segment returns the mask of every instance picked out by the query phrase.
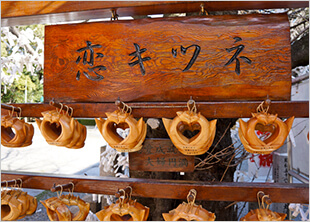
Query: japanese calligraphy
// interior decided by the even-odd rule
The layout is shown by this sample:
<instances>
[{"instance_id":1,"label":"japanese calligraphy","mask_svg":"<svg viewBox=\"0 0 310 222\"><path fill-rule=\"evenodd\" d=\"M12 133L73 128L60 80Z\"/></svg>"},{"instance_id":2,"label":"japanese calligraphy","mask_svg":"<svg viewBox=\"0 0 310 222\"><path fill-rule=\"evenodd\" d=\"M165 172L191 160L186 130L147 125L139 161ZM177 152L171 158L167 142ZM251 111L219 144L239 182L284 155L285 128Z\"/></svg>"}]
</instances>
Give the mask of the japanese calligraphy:
<instances>
[{"instance_id":1,"label":"japanese calligraphy","mask_svg":"<svg viewBox=\"0 0 310 222\"><path fill-rule=\"evenodd\" d=\"M187 51L187 49L192 48L190 47L195 47L195 51L194 51L193 55L190 60L186 67L183 70L183 72L189 70L195 62L199 54L201 49L199 45L194 44L192 45L191 45L187 47L186 48L181 45L180 47L181 51L182 54L185 55ZM177 56L177 49L172 48L172 54L175 59Z\"/></svg>"},{"instance_id":2,"label":"japanese calligraphy","mask_svg":"<svg viewBox=\"0 0 310 222\"><path fill-rule=\"evenodd\" d=\"M225 66L229 65L235 61L236 61L236 64L235 71L237 74L238 76L240 73L240 60L238 58L238 55L242 52L245 47L245 46L241 44L235 47L227 48L226 49L227 52L231 52L235 50L236 50L234 54L224 66ZM252 61L248 58L244 56L240 56L239 58L243 59L243 60L249 64L251 64ZM242 40L240 37L235 37L235 43Z\"/></svg>"},{"instance_id":3,"label":"japanese calligraphy","mask_svg":"<svg viewBox=\"0 0 310 222\"><path fill-rule=\"evenodd\" d=\"M179 167L183 167L183 166L187 167L188 165L188 160L185 158L181 158L183 159L179 159Z\"/></svg>"},{"instance_id":4,"label":"japanese calligraphy","mask_svg":"<svg viewBox=\"0 0 310 222\"><path fill-rule=\"evenodd\" d=\"M164 166L165 164L165 157L158 157L157 160L157 165L161 165Z\"/></svg>"},{"instance_id":5,"label":"japanese calligraphy","mask_svg":"<svg viewBox=\"0 0 310 222\"><path fill-rule=\"evenodd\" d=\"M168 146L167 149L168 150L165 152L170 153L176 154L177 153L177 149L173 146Z\"/></svg>"},{"instance_id":6,"label":"japanese calligraphy","mask_svg":"<svg viewBox=\"0 0 310 222\"><path fill-rule=\"evenodd\" d=\"M134 43L135 49L136 51L132 53L129 54L129 56L134 56L131 61L137 58L137 60L133 62L128 63L130 67L132 67L138 64L140 65L140 68L142 75L145 75L145 70L143 62L150 60L152 58L148 57L142 58L141 55L143 53L147 50L146 48L140 49L140 46L138 44Z\"/></svg>"},{"instance_id":7,"label":"japanese calligraphy","mask_svg":"<svg viewBox=\"0 0 310 222\"><path fill-rule=\"evenodd\" d=\"M149 165L154 166L152 163L151 159L149 158L151 157L148 157L147 164L145 165Z\"/></svg>"},{"instance_id":8,"label":"japanese calligraphy","mask_svg":"<svg viewBox=\"0 0 310 222\"><path fill-rule=\"evenodd\" d=\"M106 67L101 65L93 67L94 65L94 48L101 48L102 46L98 44L94 45L89 41L86 41L87 46L83 48L78 49L77 52L82 53L80 52L84 52L83 57L83 65L89 64L87 65L92 66L89 68L88 66L88 71L95 74L97 76L95 77L94 77L88 74L87 72L83 71L83 73L88 79L96 81L102 80L104 77L98 73L99 71L106 70ZM96 58L100 58L104 56L102 53L96 53ZM77 80L80 80L81 71L78 71L76 77ZM78 56L76 63L77 65L80 61L82 56ZM88 55L88 49L89 51L89 57Z\"/></svg>"},{"instance_id":9,"label":"japanese calligraphy","mask_svg":"<svg viewBox=\"0 0 310 222\"><path fill-rule=\"evenodd\" d=\"M170 140L146 140L143 149L136 152L129 153L130 165L130 170L149 171L162 171L178 172L180 171L185 172L194 171L194 163L195 161L194 156L186 156L182 154L175 148Z\"/></svg>"},{"instance_id":10,"label":"japanese calligraphy","mask_svg":"<svg viewBox=\"0 0 310 222\"><path fill-rule=\"evenodd\" d=\"M156 149L156 153L158 153L165 154L165 153L162 148L163 147L157 146Z\"/></svg>"},{"instance_id":11,"label":"japanese calligraphy","mask_svg":"<svg viewBox=\"0 0 310 222\"><path fill-rule=\"evenodd\" d=\"M272 154L260 154L258 155L259 161L259 166L268 167L270 167L271 166L273 161L273 157ZM249 158L250 162L255 162L255 156L253 153L250 159Z\"/></svg>"},{"instance_id":12,"label":"japanese calligraphy","mask_svg":"<svg viewBox=\"0 0 310 222\"><path fill-rule=\"evenodd\" d=\"M169 158L168 162L169 160L169 166L172 166L172 164L175 168L176 166L176 158Z\"/></svg>"},{"instance_id":13,"label":"japanese calligraphy","mask_svg":"<svg viewBox=\"0 0 310 222\"><path fill-rule=\"evenodd\" d=\"M259 165L262 166L266 167L266 166L270 167L273 161L273 157L272 154L260 154L259 157L260 161Z\"/></svg>"}]
</instances>

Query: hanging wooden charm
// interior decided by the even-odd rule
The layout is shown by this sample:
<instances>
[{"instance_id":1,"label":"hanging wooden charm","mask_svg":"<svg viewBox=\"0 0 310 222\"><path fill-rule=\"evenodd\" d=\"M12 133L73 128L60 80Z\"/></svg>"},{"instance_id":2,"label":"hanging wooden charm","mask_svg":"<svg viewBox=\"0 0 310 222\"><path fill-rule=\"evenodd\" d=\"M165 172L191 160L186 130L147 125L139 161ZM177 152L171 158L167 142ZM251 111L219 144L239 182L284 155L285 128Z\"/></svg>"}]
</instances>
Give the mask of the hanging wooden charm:
<instances>
[{"instance_id":1,"label":"hanging wooden charm","mask_svg":"<svg viewBox=\"0 0 310 222\"><path fill-rule=\"evenodd\" d=\"M267 204L267 208L264 204L264 200L265 198L269 198L269 195L263 195L265 194L261 191L260 190L257 194L258 203L259 207L258 209L252 210L250 212L240 219L240 221L283 221L286 217L286 215L287 214L274 212L269 209L268 209L270 204L271 203ZM261 196L263 197L260 198L260 195Z\"/></svg>"},{"instance_id":2,"label":"hanging wooden charm","mask_svg":"<svg viewBox=\"0 0 310 222\"><path fill-rule=\"evenodd\" d=\"M16 118L18 117L13 117L13 111L12 109L12 114L8 115L1 116L1 144L4 146L13 148L14 147L23 147L28 146L32 144L32 140L34 133L34 129L32 125L27 123L23 120ZM21 108L19 114L21 117ZM12 129L14 129L15 133L14 133Z\"/></svg>"},{"instance_id":3,"label":"hanging wooden charm","mask_svg":"<svg viewBox=\"0 0 310 222\"><path fill-rule=\"evenodd\" d=\"M258 107L256 113L252 113L252 118L247 122L245 122L241 119L239 119L240 128L239 129L239 137L244 147L247 151L251 153L264 154L269 154L274 151L281 147L284 143L287 137L292 126L294 120L294 116L289 118L284 122L279 118L275 115L267 113L269 105L265 110L263 106L263 101ZM267 134L268 137L260 139L256 133L257 130Z\"/></svg>"},{"instance_id":4,"label":"hanging wooden charm","mask_svg":"<svg viewBox=\"0 0 310 222\"><path fill-rule=\"evenodd\" d=\"M135 120L131 114L132 109L125 104L124 108L121 110L117 110L112 113L106 113L107 117L107 120L99 119L95 119L98 128L101 134L108 144L113 148L120 152L134 152L139 150L142 148L142 144L146 136L146 132L147 128L146 124L143 120L143 118L140 118L139 121ZM123 139L117 132L117 127L124 130L129 128L129 134Z\"/></svg>"},{"instance_id":5,"label":"hanging wooden charm","mask_svg":"<svg viewBox=\"0 0 310 222\"><path fill-rule=\"evenodd\" d=\"M15 198L12 192L8 191L10 192L3 191L5 192L1 192L1 220L6 221L14 221L18 219L21 214L22 210L23 210L22 203Z\"/></svg>"},{"instance_id":6,"label":"hanging wooden charm","mask_svg":"<svg viewBox=\"0 0 310 222\"><path fill-rule=\"evenodd\" d=\"M190 221L214 221L216 217L215 214L210 212L205 209L200 205L199 206L194 203L197 193L195 189L191 189L188 194L187 199L188 203L183 202L183 203L179 205L176 209L172 210L168 213L164 213L162 214L163 216L165 221L179 221L183 220Z\"/></svg>"},{"instance_id":7,"label":"hanging wooden charm","mask_svg":"<svg viewBox=\"0 0 310 222\"><path fill-rule=\"evenodd\" d=\"M146 221L148 217L149 213L149 208L131 199L131 194L132 190L130 186L131 191L129 195L126 195L126 193L124 189L119 190L123 192L123 196L122 196L117 200L115 204L114 203L109 206L107 206L102 210L96 213L96 215L100 221Z\"/></svg>"},{"instance_id":8,"label":"hanging wooden charm","mask_svg":"<svg viewBox=\"0 0 310 222\"><path fill-rule=\"evenodd\" d=\"M52 221L71 221L72 219L72 215L70 211L66 205L57 197L52 197L44 201L40 201L45 208L46 208L48 217Z\"/></svg>"},{"instance_id":9,"label":"hanging wooden charm","mask_svg":"<svg viewBox=\"0 0 310 222\"><path fill-rule=\"evenodd\" d=\"M36 118L36 122L43 136L46 140L48 144L53 145L60 146L64 146L68 148L77 149L84 147L87 132L86 127L73 118L72 117L73 110L69 116L68 112L69 108L67 108L66 114L62 108L59 110L53 110L42 112L43 120L37 119Z\"/></svg>"},{"instance_id":10,"label":"hanging wooden charm","mask_svg":"<svg viewBox=\"0 0 310 222\"><path fill-rule=\"evenodd\" d=\"M194 101L189 99L188 106L188 111L181 111L177 112L177 116L173 120L162 118L165 127L171 140L175 146L182 154L189 155L200 155L205 153L209 149L213 142L215 136L216 128L216 119L209 122L204 116L197 112L196 106ZM196 130L200 132L191 138L188 138L182 134L185 130L194 131ZM190 101L192 101L193 105L191 109L189 105Z\"/></svg>"},{"instance_id":11,"label":"hanging wooden charm","mask_svg":"<svg viewBox=\"0 0 310 222\"><path fill-rule=\"evenodd\" d=\"M74 185L71 181L72 186L71 193L69 190L69 194L65 195L61 195L59 198L62 202L68 206L78 206L79 210L76 212L71 214L72 216L72 221L85 221L86 218L89 213L90 208L90 204L81 199L79 196L74 196L73 194L74 186Z\"/></svg>"},{"instance_id":12,"label":"hanging wooden charm","mask_svg":"<svg viewBox=\"0 0 310 222\"><path fill-rule=\"evenodd\" d=\"M72 221L84 221L86 218L89 212L90 208L90 204L86 202L77 196L73 196L72 194L68 194L66 195L62 195L60 198L61 201L68 206L78 206L79 209L80 210L75 213L72 213Z\"/></svg>"},{"instance_id":13,"label":"hanging wooden charm","mask_svg":"<svg viewBox=\"0 0 310 222\"><path fill-rule=\"evenodd\" d=\"M6 190L1 191L1 220L6 221L13 221L21 219L28 215L29 215L33 214L36 210L37 206L37 201L35 197L31 196L25 192L24 193L21 189L15 189L9 190L6 186ZM17 182L15 179L15 184L14 188L17 188ZM22 182L20 178L19 180L21 181L20 186L19 188L21 188L21 184ZM7 181L6 182L8 185Z\"/></svg>"}]
</instances>

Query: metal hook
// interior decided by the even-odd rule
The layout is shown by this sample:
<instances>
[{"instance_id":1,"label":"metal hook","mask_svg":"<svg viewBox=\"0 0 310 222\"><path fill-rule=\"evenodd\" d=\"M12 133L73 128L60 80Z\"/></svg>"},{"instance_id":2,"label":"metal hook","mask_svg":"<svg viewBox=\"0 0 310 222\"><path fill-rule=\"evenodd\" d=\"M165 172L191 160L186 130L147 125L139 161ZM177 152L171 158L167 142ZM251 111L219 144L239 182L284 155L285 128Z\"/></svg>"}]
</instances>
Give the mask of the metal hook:
<instances>
[{"instance_id":1,"label":"metal hook","mask_svg":"<svg viewBox=\"0 0 310 222\"><path fill-rule=\"evenodd\" d=\"M74 188L74 184L75 183L71 182L68 184L72 184L71 195L73 195ZM70 194L70 190L69 188L69 192Z\"/></svg>"},{"instance_id":2,"label":"metal hook","mask_svg":"<svg viewBox=\"0 0 310 222\"><path fill-rule=\"evenodd\" d=\"M261 193L261 195L265 195L263 191L259 191L257 194L258 205L260 209L261 208L260 195Z\"/></svg>"},{"instance_id":3,"label":"metal hook","mask_svg":"<svg viewBox=\"0 0 310 222\"><path fill-rule=\"evenodd\" d=\"M265 208L264 204L264 200L265 198L269 198L269 195L264 195L262 198L262 205L264 209L267 209L269 208L269 204L266 203L267 207L268 208Z\"/></svg>"},{"instance_id":4,"label":"metal hook","mask_svg":"<svg viewBox=\"0 0 310 222\"><path fill-rule=\"evenodd\" d=\"M2 197L0 198L4 198L7 194L9 190L8 187L8 183L9 185L8 181L5 180L1 183L5 182L6 186L4 190L4 192L2 196L1 194Z\"/></svg>"},{"instance_id":5,"label":"metal hook","mask_svg":"<svg viewBox=\"0 0 310 222\"><path fill-rule=\"evenodd\" d=\"M196 104L194 100L192 98L192 96L191 96L189 101L187 103L188 110L190 114L194 112L195 114L197 111Z\"/></svg>"},{"instance_id":6,"label":"metal hook","mask_svg":"<svg viewBox=\"0 0 310 222\"><path fill-rule=\"evenodd\" d=\"M187 197L188 204L189 202L192 206L194 203L196 198L197 192L195 189L191 189L188 194Z\"/></svg>"},{"instance_id":7,"label":"metal hook","mask_svg":"<svg viewBox=\"0 0 310 222\"><path fill-rule=\"evenodd\" d=\"M205 11L203 2L201 5L200 3L200 10L199 15L208 15L207 11Z\"/></svg>"},{"instance_id":8,"label":"metal hook","mask_svg":"<svg viewBox=\"0 0 310 222\"><path fill-rule=\"evenodd\" d=\"M132 108L131 107L127 105L129 110L129 114L130 116L132 112Z\"/></svg>"},{"instance_id":9,"label":"metal hook","mask_svg":"<svg viewBox=\"0 0 310 222\"><path fill-rule=\"evenodd\" d=\"M119 100L121 99L118 97L119 98L115 101L115 105L117 105L119 110L123 113L129 113L130 116L132 112L132 108L123 102Z\"/></svg>"},{"instance_id":10,"label":"metal hook","mask_svg":"<svg viewBox=\"0 0 310 222\"><path fill-rule=\"evenodd\" d=\"M57 107L56 110L59 114L60 114L63 108L63 104L61 103L59 103L61 106L60 110L57 110Z\"/></svg>"},{"instance_id":11,"label":"metal hook","mask_svg":"<svg viewBox=\"0 0 310 222\"><path fill-rule=\"evenodd\" d=\"M59 184L56 186L60 186L61 188L61 190L59 194L58 191L56 191L57 195L57 196L59 199L63 191L63 186Z\"/></svg>"},{"instance_id":12,"label":"metal hook","mask_svg":"<svg viewBox=\"0 0 310 222\"><path fill-rule=\"evenodd\" d=\"M21 117L22 110L19 106L18 109L20 110L18 116Z\"/></svg>"},{"instance_id":13,"label":"metal hook","mask_svg":"<svg viewBox=\"0 0 310 222\"><path fill-rule=\"evenodd\" d=\"M8 189L8 181L6 180L2 181L6 183L6 187L4 188Z\"/></svg>"},{"instance_id":14,"label":"metal hook","mask_svg":"<svg viewBox=\"0 0 310 222\"><path fill-rule=\"evenodd\" d=\"M132 193L133 190L131 186L127 186L126 189L129 188L130 190L129 194L128 195L129 201L131 199Z\"/></svg>"},{"instance_id":15,"label":"metal hook","mask_svg":"<svg viewBox=\"0 0 310 222\"><path fill-rule=\"evenodd\" d=\"M13 112L9 113L11 118L12 116L13 118L14 108L13 106L11 111Z\"/></svg>"},{"instance_id":16,"label":"metal hook","mask_svg":"<svg viewBox=\"0 0 310 222\"><path fill-rule=\"evenodd\" d=\"M66 107L66 115L69 115L69 107L67 105L63 105Z\"/></svg>"},{"instance_id":17,"label":"metal hook","mask_svg":"<svg viewBox=\"0 0 310 222\"><path fill-rule=\"evenodd\" d=\"M120 110L124 113L127 113L125 112L126 104L122 102L121 101L122 105L122 110Z\"/></svg>"},{"instance_id":18,"label":"metal hook","mask_svg":"<svg viewBox=\"0 0 310 222\"><path fill-rule=\"evenodd\" d=\"M116 13L116 9L111 9L111 15L112 13L111 17L111 21L114 20L118 20L119 15Z\"/></svg>"},{"instance_id":19,"label":"metal hook","mask_svg":"<svg viewBox=\"0 0 310 222\"><path fill-rule=\"evenodd\" d=\"M16 179L20 181L20 185L19 186L21 190L22 187L22 179L20 178Z\"/></svg>"},{"instance_id":20,"label":"metal hook","mask_svg":"<svg viewBox=\"0 0 310 222\"><path fill-rule=\"evenodd\" d=\"M71 110L70 118L71 117L73 116L73 108L71 107L68 108Z\"/></svg>"},{"instance_id":21,"label":"metal hook","mask_svg":"<svg viewBox=\"0 0 310 222\"><path fill-rule=\"evenodd\" d=\"M123 196L123 200L121 197L122 197L121 195L119 198L120 199L121 199L121 207L123 205L126 197L126 193L124 189L119 189L119 192L123 192Z\"/></svg>"},{"instance_id":22,"label":"metal hook","mask_svg":"<svg viewBox=\"0 0 310 222\"><path fill-rule=\"evenodd\" d=\"M14 179L13 180L15 184L14 183L14 188L18 187L17 186L17 181L18 180Z\"/></svg>"},{"instance_id":23,"label":"metal hook","mask_svg":"<svg viewBox=\"0 0 310 222\"><path fill-rule=\"evenodd\" d=\"M270 98L269 100L269 95L267 95L267 99L259 104L256 111L259 113L267 113L269 109L271 102ZM264 109L264 104L268 106L265 108Z\"/></svg>"},{"instance_id":24,"label":"metal hook","mask_svg":"<svg viewBox=\"0 0 310 222\"><path fill-rule=\"evenodd\" d=\"M264 111L267 113L271 104L271 100L269 99L269 95L267 95L267 98L264 102L264 104L268 105L267 106L266 110Z\"/></svg>"}]
</instances>

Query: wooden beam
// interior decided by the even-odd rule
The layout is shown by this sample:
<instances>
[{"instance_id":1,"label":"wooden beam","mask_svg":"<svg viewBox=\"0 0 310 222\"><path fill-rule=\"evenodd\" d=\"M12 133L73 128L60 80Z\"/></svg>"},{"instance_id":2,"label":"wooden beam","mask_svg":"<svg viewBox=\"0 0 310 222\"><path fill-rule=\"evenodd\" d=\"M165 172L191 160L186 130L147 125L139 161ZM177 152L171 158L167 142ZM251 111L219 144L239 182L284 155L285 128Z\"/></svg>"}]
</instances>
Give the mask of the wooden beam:
<instances>
[{"instance_id":1,"label":"wooden beam","mask_svg":"<svg viewBox=\"0 0 310 222\"><path fill-rule=\"evenodd\" d=\"M270 194L270 198L273 202L286 203L309 203L309 184L289 184L267 183L223 182L184 181L180 180L166 180L148 179L126 178L102 177L90 177L86 176L82 177L39 174L34 173L30 174L26 173L12 173L2 171L1 176L1 180L10 180L20 178L23 180L23 188L40 189L48 190L52 188L53 184L66 184L74 182L74 192L92 193L113 195L117 192L119 188L125 188L130 185L133 189L133 196L152 198L179 199L186 200L189 189L197 189L197 200L220 201L237 201L256 202L256 195L258 191L262 191L266 194Z\"/></svg>"},{"instance_id":2,"label":"wooden beam","mask_svg":"<svg viewBox=\"0 0 310 222\"><path fill-rule=\"evenodd\" d=\"M119 16L131 16L157 14L182 13L199 12L202 3L206 11L246 10L255 9L295 8L309 7L309 1L223 1L1 1L1 23L2 27L7 26L54 23L59 22L67 22L79 20L85 20L111 17L111 9L116 9Z\"/></svg>"},{"instance_id":3,"label":"wooden beam","mask_svg":"<svg viewBox=\"0 0 310 222\"><path fill-rule=\"evenodd\" d=\"M250 102L196 102L197 110L207 118L246 118L251 117L251 113L256 112L256 109L261 102L262 101L252 101ZM174 118L177 111L183 111L187 110L186 102L141 102L137 103L125 103L133 108L133 117L160 118ZM297 118L309 118L309 101L272 101L268 112L272 114L278 114L279 117L285 118L293 116ZM114 112L118 107L113 103L63 103L73 108L73 117L86 118L106 117L106 112ZM16 107L20 107L22 110L21 117L42 117L41 112L54 109L54 107L46 103L30 103L24 104L10 104ZM2 115L9 112L6 110L2 109Z\"/></svg>"}]
</instances>

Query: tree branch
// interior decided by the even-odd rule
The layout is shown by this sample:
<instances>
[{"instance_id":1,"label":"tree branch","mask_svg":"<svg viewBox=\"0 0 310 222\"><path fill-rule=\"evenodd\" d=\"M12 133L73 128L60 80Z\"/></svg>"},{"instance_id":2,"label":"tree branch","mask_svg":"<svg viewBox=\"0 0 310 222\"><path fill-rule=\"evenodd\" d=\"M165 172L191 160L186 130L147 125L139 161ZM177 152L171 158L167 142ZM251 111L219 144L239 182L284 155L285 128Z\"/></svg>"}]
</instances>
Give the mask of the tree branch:
<instances>
[{"instance_id":1,"label":"tree branch","mask_svg":"<svg viewBox=\"0 0 310 222\"><path fill-rule=\"evenodd\" d=\"M305 74L297 77L293 79L292 80L292 85L296 84L300 82L309 78L309 73L307 74Z\"/></svg>"}]
</instances>

